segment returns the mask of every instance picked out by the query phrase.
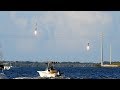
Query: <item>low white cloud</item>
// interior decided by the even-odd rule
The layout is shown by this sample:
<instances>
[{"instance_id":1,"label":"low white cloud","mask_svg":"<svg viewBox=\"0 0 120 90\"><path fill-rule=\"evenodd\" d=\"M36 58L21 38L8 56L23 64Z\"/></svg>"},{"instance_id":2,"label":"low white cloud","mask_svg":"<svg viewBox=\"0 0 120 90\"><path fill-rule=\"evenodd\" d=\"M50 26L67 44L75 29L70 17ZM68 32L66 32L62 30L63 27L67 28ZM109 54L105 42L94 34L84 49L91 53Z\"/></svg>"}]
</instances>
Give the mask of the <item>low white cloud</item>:
<instances>
[{"instance_id":1,"label":"low white cloud","mask_svg":"<svg viewBox=\"0 0 120 90\"><path fill-rule=\"evenodd\" d=\"M24 17L17 17L17 11L11 11L10 14L11 19L19 28L24 29L26 28L28 24L28 20L23 16Z\"/></svg>"},{"instance_id":2,"label":"low white cloud","mask_svg":"<svg viewBox=\"0 0 120 90\"><path fill-rule=\"evenodd\" d=\"M56 11L58 12L52 11L48 11L50 12L44 12L44 14L39 16L37 20L39 26L39 30L41 30L41 32L45 32L46 30L46 35L48 35L49 39L52 37L54 37L54 39L72 39L85 38L91 36L95 36L93 35L97 33L97 32L101 32L102 30L100 31L100 29L104 29L104 27L106 27L111 23L112 19L109 14L106 13L108 12L103 12L97 11L99 12L91 11L86 12L88 11ZM33 18L32 23L33 21L33 20L36 21Z\"/></svg>"},{"instance_id":3,"label":"low white cloud","mask_svg":"<svg viewBox=\"0 0 120 90\"><path fill-rule=\"evenodd\" d=\"M23 13L25 14L29 13L28 17L30 15L32 16L28 18L30 19L29 20L23 16L22 17L22 12L20 12L21 14L18 18L17 14L18 16L17 12L11 12L10 15L11 18L15 24L19 26L24 28L28 26L31 27L29 30L33 31L35 27L34 26L36 21L38 24L38 32L40 36L39 39L44 40L48 43L44 43L44 48L46 48L50 51L53 51L53 53L62 53L62 54L70 52L76 52L82 49L85 42L91 39L98 40L98 39L96 36L101 32L109 32L107 28L108 28L112 21L112 17L106 12L96 11L44 11L40 11L36 13L35 11L30 13L27 11ZM27 42L31 45L28 47L27 47L23 44L22 45L18 43L25 43L28 41L23 40L25 41L20 42L18 41L17 47L18 45L21 50L31 51L39 47L34 47L36 46L34 42L34 40L32 40L29 42ZM50 46L54 41L55 47L51 46ZM30 25L28 25L28 21L30 21L29 24ZM32 32L31 35L33 34ZM40 46L39 48L41 48Z\"/></svg>"},{"instance_id":4,"label":"low white cloud","mask_svg":"<svg viewBox=\"0 0 120 90\"><path fill-rule=\"evenodd\" d=\"M90 36L94 36L97 32L105 31L104 27L105 28L109 26L112 21L112 19L108 12L94 11L47 11L31 12L27 11L22 12L12 11L11 13L10 11L10 16L14 23L20 27L24 28L24 30L27 26L31 27L30 31L31 30L34 30L35 26L34 28L36 21L38 24L38 31L41 32L41 35L45 34L44 35L44 36L49 38L50 39L72 39L85 38ZM28 13L28 17L30 14L31 16L29 19L29 20L23 16L24 15L27 15ZM28 21L32 21L29 24L29 26L28 23ZM23 14L22 16L22 13L25 13Z\"/></svg>"},{"instance_id":5,"label":"low white cloud","mask_svg":"<svg viewBox=\"0 0 120 90\"><path fill-rule=\"evenodd\" d=\"M52 48L48 48L52 51L54 51L55 54L62 55L66 55L71 53L75 54L76 53L84 52L85 55L86 49L86 45L87 41L89 41L91 42L89 43L93 45L91 52L95 50L93 49L99 46L95 46L92 42L98 42L99 45L98 37L99 39L99 34L102 32L107 33L105 32L109 32L109 27L112 21L112 17L106 12L102 12L98 11L99 12L91 11L87 12L85 11L81 12L83 11L74 12L76 11L65 11L61 12L61 11L56 12L52 11L53 12L48 12L44 13L44 15L38 17L38 20L37 20L41 34L43 34L48 37L49 40L55 40L56 43L55 44L56 47ZM50 47L49 46L51 42L48 42L50 43L46 45L46 47Z\"/></svg>"}]
</instances>

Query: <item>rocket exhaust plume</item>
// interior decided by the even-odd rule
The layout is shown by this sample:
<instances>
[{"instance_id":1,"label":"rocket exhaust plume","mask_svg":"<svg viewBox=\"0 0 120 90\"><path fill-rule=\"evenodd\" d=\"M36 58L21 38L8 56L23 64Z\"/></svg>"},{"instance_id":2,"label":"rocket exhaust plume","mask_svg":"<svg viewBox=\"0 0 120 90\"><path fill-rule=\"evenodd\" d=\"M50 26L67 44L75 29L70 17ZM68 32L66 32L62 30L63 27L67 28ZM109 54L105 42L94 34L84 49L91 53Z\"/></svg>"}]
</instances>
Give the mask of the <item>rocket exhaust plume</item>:
<instances>
[{"instance_id":1,"label":"rocket exhaust plume","mask_svg":"<svg viewBox=\"0 0 120 90\"><path fill-rule=\"evenodd\" d=\"M36 37L37 33L37 22L36 24L34 34Z\"/></svg>"},{"instance_id":2,"label":"rocket exhaust plume","mask_svg":"<svg viewBox=\"0 0 120 90\"><path fill-rule=\"evenodd\" d=\"M37 30L35 30L34 33L35 37L37 34Z\"/></svg>"},{"instance_id":3,"label":"rocket exhaust plume","mask_svg":"<svg viewBox=\"0 0 120 90\"><path fill-rule=\"evenodd\" d=\"M88 52L90 49L89 42L86 48Z\"/></svg>"}]
</instances>

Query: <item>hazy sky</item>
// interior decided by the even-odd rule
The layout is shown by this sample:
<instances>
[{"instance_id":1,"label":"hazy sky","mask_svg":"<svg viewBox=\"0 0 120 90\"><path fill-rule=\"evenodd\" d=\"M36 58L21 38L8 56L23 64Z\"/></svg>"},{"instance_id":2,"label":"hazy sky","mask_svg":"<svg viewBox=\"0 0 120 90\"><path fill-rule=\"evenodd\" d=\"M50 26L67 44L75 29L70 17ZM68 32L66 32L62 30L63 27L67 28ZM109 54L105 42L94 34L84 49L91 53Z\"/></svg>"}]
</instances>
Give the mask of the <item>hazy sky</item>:
<instances>
[{"instance_id":1,"label":"hazy sky","mask_svg":"<svg viewBox=\"0 0 120 90\"><path fill-rule=\"evenodd\" d=\"M112 48L112 61L120 61L120 40L119 42L120 36L120 12L118 11L0 11L0 51L1 51L3 55L3 59L7 60L38 61L54 60L57 61L69 61L90 62L100 62L100 33L103 32L104 34L103 44L104 46L104 61L109 61L109 46L111 42ZM36 36L34 35L35 25L36 21L37 23L37 32L38 32ZM90 50L88 51L87 52L86 48L88 41L90 44Z\"/></svg>"}]
</instances>

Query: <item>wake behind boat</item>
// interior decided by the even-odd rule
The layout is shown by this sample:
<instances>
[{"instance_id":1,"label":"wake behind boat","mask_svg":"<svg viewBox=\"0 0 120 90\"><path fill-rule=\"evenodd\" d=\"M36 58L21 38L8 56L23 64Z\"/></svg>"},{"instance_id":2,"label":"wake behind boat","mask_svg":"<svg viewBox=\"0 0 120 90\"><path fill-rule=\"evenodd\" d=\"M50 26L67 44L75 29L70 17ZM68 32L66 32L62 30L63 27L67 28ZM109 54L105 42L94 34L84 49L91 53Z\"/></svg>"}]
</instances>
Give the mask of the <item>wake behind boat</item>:
<instances>
[{"instance_id":1,"label":"wake behind boat","mask_svg":"<svg viewBox=\"0 0 120 90\"><path fill-rule=\"evenodd\" d=\"M56 77L61 76L61 73L57 70L54 68L54 64L56 63L52 62L48 62L48 66L45 71L36 71L39 73L40 77Z\"/></svg>"}]
</instances>

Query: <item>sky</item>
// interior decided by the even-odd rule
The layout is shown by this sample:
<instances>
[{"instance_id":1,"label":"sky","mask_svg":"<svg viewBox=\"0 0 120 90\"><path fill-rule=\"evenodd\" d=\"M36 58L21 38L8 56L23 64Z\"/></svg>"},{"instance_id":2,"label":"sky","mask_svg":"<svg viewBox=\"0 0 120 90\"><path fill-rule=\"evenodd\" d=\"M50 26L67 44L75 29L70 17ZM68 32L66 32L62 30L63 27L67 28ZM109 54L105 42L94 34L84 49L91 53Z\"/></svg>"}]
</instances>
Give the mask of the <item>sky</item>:
<instances>
[{"instance_id":1,"label":"sky","mask_svg":"<svg viewBox=\"0 0 120 90\"><path fill-rule=\"evenodd\" d=\"M119 42L120 36L120 12L118 11L0 11L0 51L2 59L3 59L7 61L40 61L38 62L51 60L55 61L59 61L61 62L63 61L68 62L66 61L77 62L95 62L99 63L101 59L101 33L103 33L103 57L104 61L109 61L110 54L109 53L109 47L111 43L112 51L112 61L120 61L120 40ZM90 48L88 51L86 48L88 44L89 43ZM36 26L37 28L37 33L36 35L34 34ZM37 27L36 25L37 22Z\"/></svg>"}]
</instances>

